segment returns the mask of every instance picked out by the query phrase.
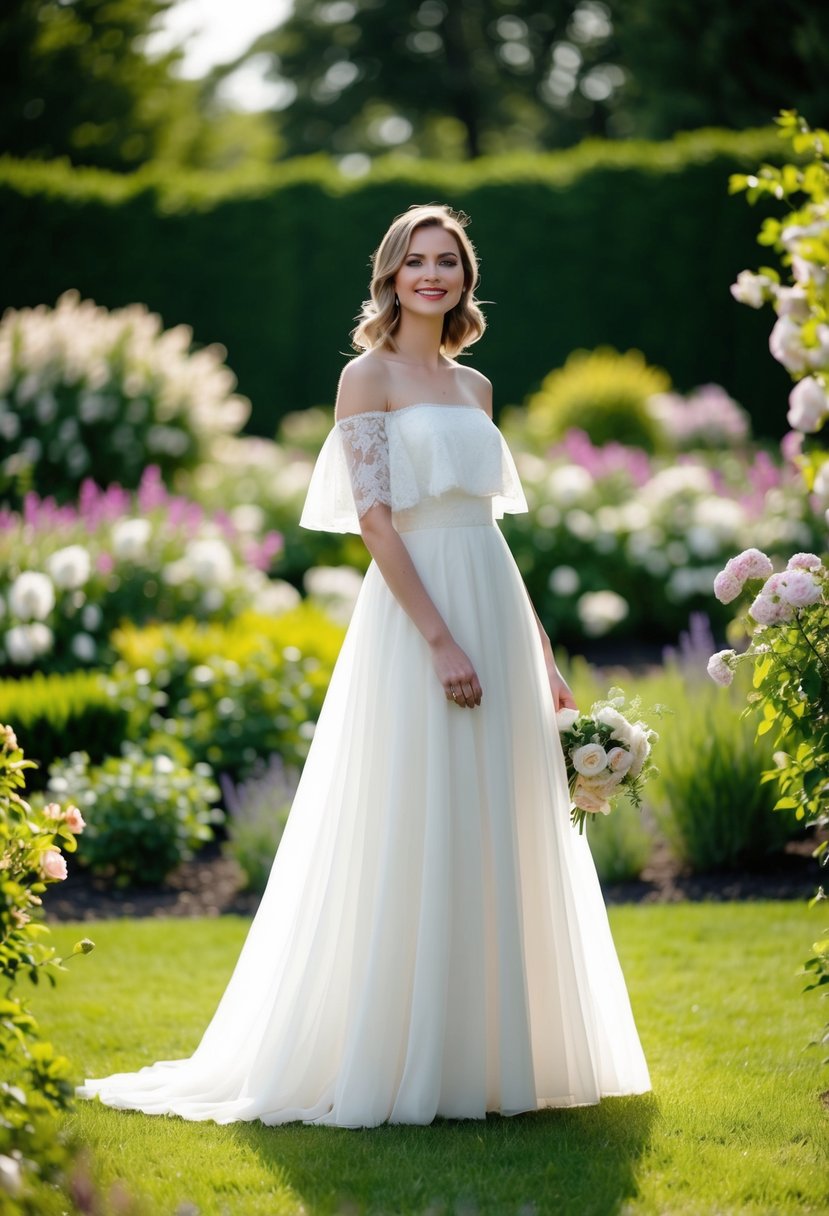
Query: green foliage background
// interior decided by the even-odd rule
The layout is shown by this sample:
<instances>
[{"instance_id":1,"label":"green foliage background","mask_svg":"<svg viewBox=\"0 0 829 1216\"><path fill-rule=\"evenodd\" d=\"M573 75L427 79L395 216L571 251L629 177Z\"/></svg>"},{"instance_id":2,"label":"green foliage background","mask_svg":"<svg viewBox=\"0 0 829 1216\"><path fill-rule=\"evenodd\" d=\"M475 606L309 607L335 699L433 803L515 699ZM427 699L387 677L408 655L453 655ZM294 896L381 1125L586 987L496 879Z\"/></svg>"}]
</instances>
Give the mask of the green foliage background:
<instances>
[{"instance_id":1,"label":"green foliage background","mask_svg":"<svg viewBox=\"0 0 829 1216\"><path fill-rule=\"evenodd\" d=\"M727 197L728 174L780 156L773 131L751 132L698 131L664 143L592 141L562 153L482 158L468 165L381 159L368 176L349 182L323 156L228 174L173 174L157 167L122 176L60 163L0 161L0 216L6 238L0 245L0 305L51 303L70 286L107 307L143 300L169 324L189 323L198 342L223 342L243 393L253 398L252 431L271 435L279 418L290 410L331 402L360 302L368 290L369 257L391 218L413 202L446 201L472 215L471 235L482 257L482 296L491 327L473 352L474 364L496 384L496 408L521 401L574 348L611 344L621 350L636 347L669 371L681 391L714 379L750 409L759 433L782 434L787 376L763 357L768 330L764 319L733 303L727 287L739 270L756 259L757 216Z\"/></svg>"}]
</instances>

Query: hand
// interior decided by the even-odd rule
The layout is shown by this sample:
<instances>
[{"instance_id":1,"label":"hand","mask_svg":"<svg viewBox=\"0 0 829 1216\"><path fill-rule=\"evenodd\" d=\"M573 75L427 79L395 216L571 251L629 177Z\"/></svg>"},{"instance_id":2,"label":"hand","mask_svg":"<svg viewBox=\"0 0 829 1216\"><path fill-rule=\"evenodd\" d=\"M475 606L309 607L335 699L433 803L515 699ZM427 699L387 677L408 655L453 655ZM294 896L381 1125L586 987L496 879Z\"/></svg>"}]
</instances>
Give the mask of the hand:
<instances>
[{"instance_id":1,"label":"hand","mask_svg":"<svg viewBox=\"0 0 829 1216\"><path fill-rule=\"evenodd\" d=\"M452 701L460 707L473 708L481 703L482 689L474 667L463 650L451 638L434 644L431 649L434 668L443 687L447 700Z\"/></svg>"},{"instance_id":2,"label":"hand","mask_svg":"<svg viewBox=\"0 0 829 1216\"><path fill-rule=\"evenodd\" d=\"M578 709L577 705L572 691L558 669L553 658L549 658L547 662L547 671L553 698L554 708L556 712L563 708Z\"/></svg>"}]
</instances>

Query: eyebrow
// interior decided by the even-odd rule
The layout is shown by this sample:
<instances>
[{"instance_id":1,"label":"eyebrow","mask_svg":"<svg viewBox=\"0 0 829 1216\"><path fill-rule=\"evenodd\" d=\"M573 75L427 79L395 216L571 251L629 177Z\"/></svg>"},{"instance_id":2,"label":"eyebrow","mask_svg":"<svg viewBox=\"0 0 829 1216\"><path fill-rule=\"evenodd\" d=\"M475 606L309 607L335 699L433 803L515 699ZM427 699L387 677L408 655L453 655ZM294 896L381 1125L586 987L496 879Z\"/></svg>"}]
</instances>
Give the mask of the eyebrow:
<instances>
[{"instance_id":1,"label":"eyebrow","mask_svg":"<svg viewBox=\"0 0 829 1216\"><path fill-rule=\"evenodd\" d=\"M459 256L456 250L448 250L436 255L439 257L453 256L455 257ZM426 256L422 253L412 251L405 256L410 257L418 257L422 258Z\"/></svg>"}]
</instances>

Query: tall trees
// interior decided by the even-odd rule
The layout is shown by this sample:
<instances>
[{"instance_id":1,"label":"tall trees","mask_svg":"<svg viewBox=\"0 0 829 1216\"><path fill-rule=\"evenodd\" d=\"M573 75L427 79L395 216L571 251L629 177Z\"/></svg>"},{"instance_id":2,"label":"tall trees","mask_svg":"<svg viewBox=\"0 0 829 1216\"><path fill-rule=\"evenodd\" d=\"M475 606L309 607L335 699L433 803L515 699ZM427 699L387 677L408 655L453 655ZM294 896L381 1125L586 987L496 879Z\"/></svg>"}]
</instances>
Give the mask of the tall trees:
<instances>
[{"instance_id":1,"label":"tall trees","mask_svg":"<svg viewBox=\"0 0 829 1216\"><path fill-rule=\"evenodd\" d=\"M456 152L471 157L515 147L544 148L572 143L587 131L604 133L623 74L612 59L613 34L606 6L598 0L548 0L543 6L523 0L423 0L417 5L398 0L296 0L293 14L281 27L256 41L250 53L272 55L275 74L292 86L294 97L281 113L281 132L292 155L324 150L337 154L359 151L372 153L403 145L412 152Z\"/></svg>"},{"instance_id":2,"label":"tall trees","mask_svg":"<svg viewBox=\"0 0 829 1216\"><path fill-rule=\"evenodd\" d=\"M781 107L798 109L815 124L829 124L829 4L821 0L661 0L610 0L621 61L628 75L623 102L627 128L634 133L656 138L670 137L676 130L712 125L738 128L767 124Z\"/></svg>"},{"instance_id":3,"label":"tall trees","mask_svg":"<svg viewBox=\"0 0 829 1216\"><path fill-rule=\"evenodd\" d=\"M76 163L96 165L118 170L133 167L155 154L162 129L170 123L170 110L184 100L169 72L175 53L150 61L143 52L143 41L173 0L4 0L0 32L0 148L11 155L51 157L66 155Z\"/></svg>"}]
</instances>

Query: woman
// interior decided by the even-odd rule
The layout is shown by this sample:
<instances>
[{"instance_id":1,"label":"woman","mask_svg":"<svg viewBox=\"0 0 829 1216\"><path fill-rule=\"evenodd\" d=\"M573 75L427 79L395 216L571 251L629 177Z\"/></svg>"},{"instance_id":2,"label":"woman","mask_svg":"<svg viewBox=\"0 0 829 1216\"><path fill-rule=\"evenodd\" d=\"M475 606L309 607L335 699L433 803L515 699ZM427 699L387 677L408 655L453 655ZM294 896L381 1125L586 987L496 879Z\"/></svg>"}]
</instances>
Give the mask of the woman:
<instances>
[{"instance_id":1,"label":"woman","mask_svg":"<svg viewBox=\"0 0 829 1216\"><path fill-rule=\"evenodd\" d=\"M361 353L343 369L334 423L317 460L300 521L306 528L361 532L372 557L338 658L270 878L228 986L194 1056L86 1082L76 1093L114 1106L223 1122L258 1119L267 1125L299 1120L352 1128L395 1122L427 1124L436 1116L467 1118L597 1102L604 1095L645 1092L650 1083L587 843L570 825L566 772L556 729L556 710L575 705L496 519L528 508L511 454L493 421L490 381L453 358L481 335L485 323L474 297L479 271L462 214L434 205L412 208L394 220L374 256L371 294L352 339Z\"/></svg>"}]
</instances>

